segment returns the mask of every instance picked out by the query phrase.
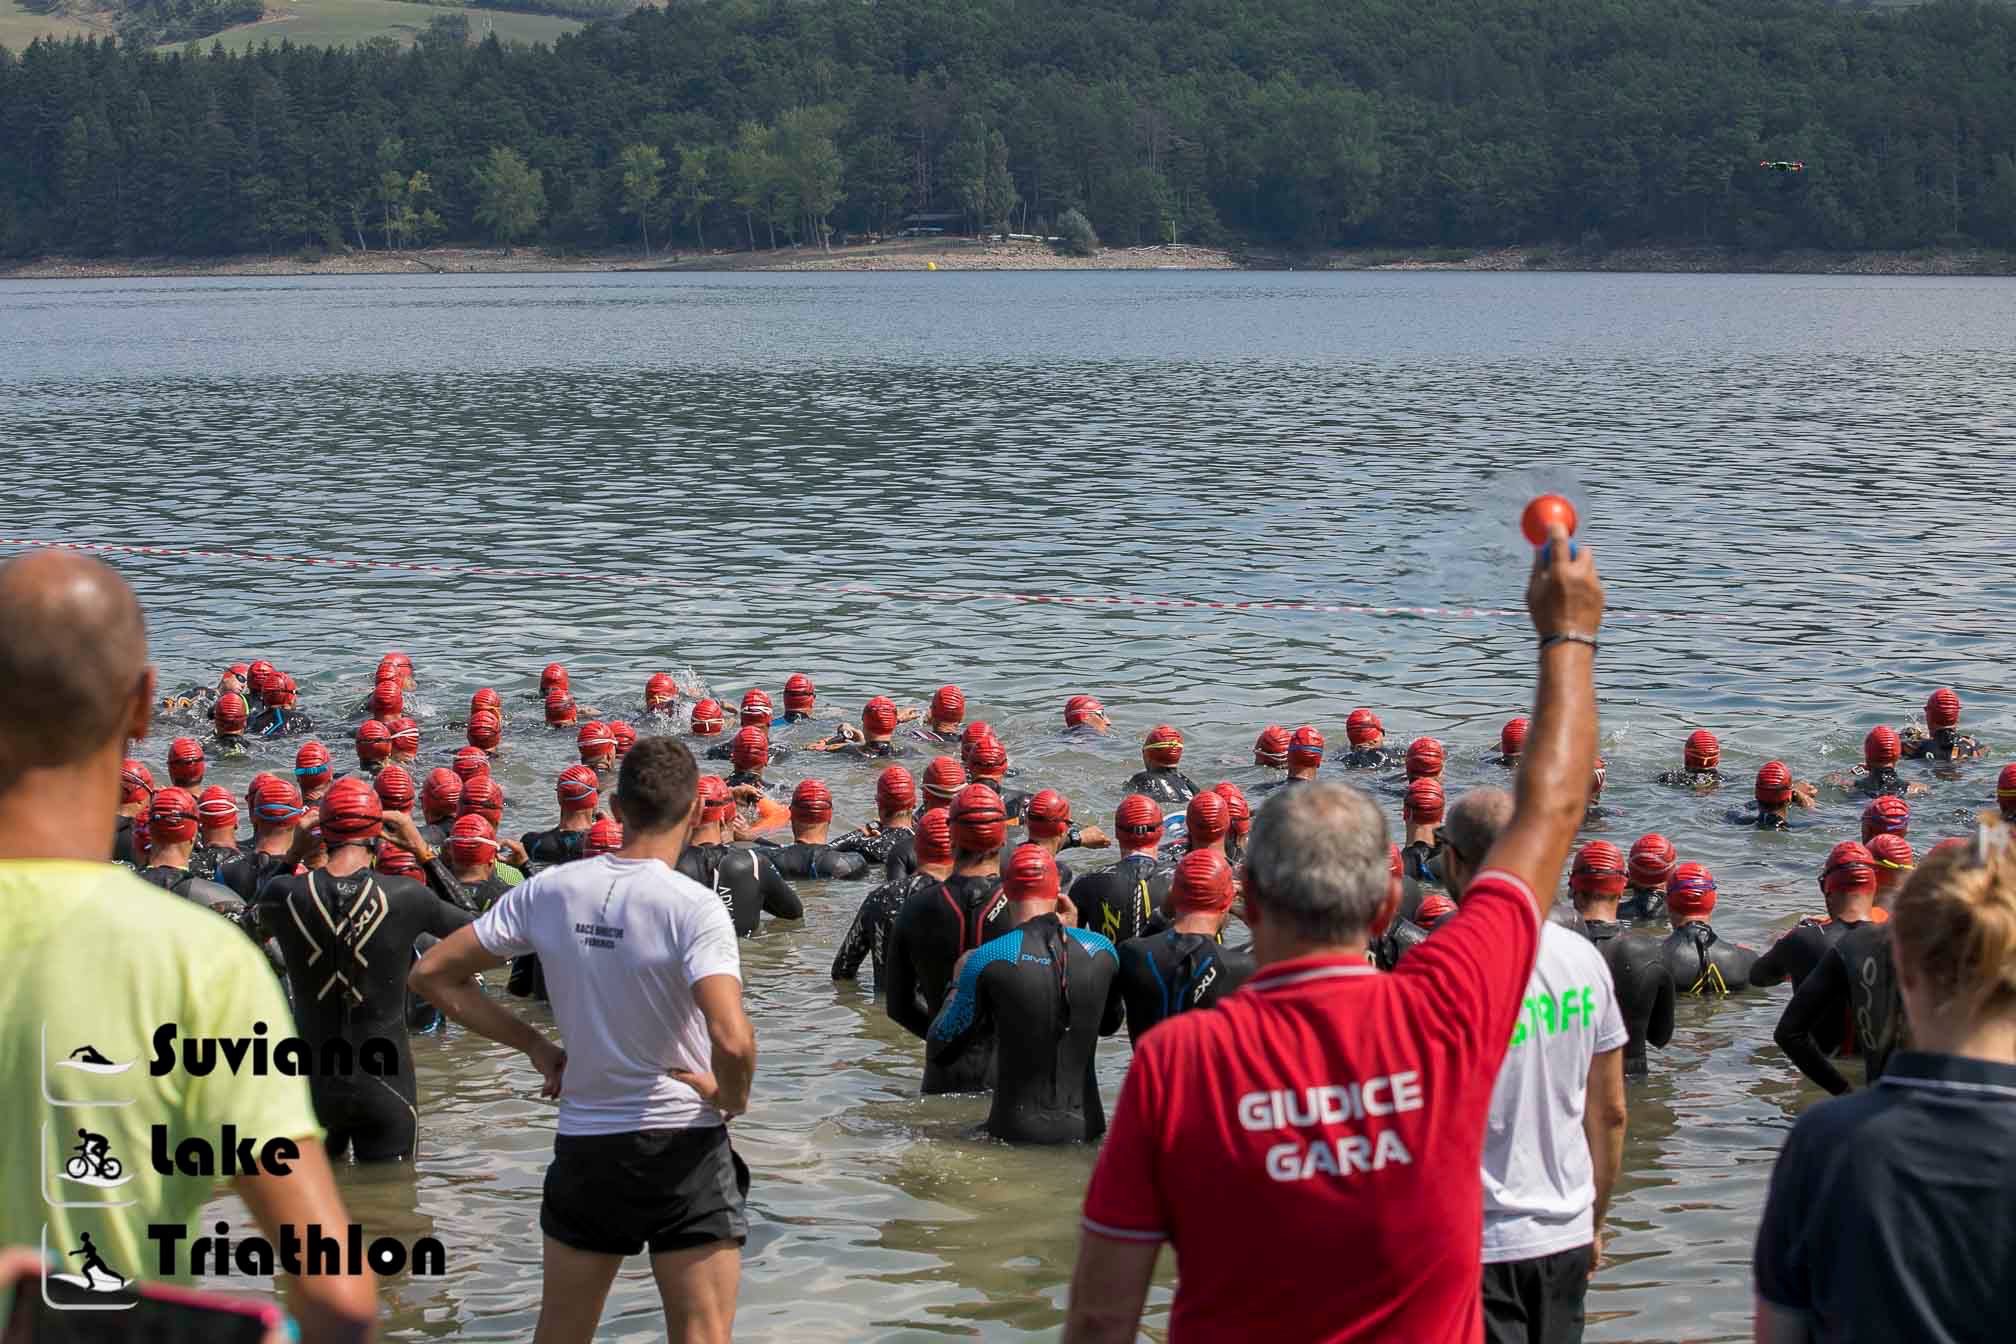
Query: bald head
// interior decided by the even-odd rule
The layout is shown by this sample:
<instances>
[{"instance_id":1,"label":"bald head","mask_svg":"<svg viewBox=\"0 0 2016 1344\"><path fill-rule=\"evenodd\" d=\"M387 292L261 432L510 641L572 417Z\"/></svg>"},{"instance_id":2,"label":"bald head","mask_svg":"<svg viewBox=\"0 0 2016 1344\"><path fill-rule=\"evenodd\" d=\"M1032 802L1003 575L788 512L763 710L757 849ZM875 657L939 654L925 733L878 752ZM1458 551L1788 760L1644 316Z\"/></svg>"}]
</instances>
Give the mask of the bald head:
<instances>
[{"instance_id":1,"label":"bald head","mask_svg":"<svg viewBox=\"0 0 2016 1344\"><path fill-rule=\"evenodd\" d=\"M1493 787L1482 787L1467 791L1448 809L1444 823L1444 831L1450 844L1473 865L1480 862L1514 815L1514 797L1509 791Z\"/></svg>"},{"instance_id":2,"label":"bald head","mask_svg":"<svg viewBox=\"0 0 2016 1344\"><path fill-rule=\"evenodd\" d=\"M151 688L146 685L147 651L144 621L136 596L116 571L99 561L71 552L51 550L29 553L0 564L0 685L7 692L0 699L0 797L12 792L27 771L73 766L110 746L116 759L137 722L143 724Z\"/></svg>"}]
</instances>

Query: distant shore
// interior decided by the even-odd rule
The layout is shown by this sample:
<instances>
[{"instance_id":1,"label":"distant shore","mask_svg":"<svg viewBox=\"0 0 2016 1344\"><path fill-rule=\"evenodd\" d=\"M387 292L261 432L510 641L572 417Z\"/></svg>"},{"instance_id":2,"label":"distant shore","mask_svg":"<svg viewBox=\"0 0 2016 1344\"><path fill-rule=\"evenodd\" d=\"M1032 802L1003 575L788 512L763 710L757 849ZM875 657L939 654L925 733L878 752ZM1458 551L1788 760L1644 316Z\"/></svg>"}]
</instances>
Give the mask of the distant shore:
<instances>
[{"instance_id":1,"label":"distant shore","mask_svg":"<svg viewBox=\"0 0 2016 1344\"><path fill-rule=\"evenodd\" d=\"M438 247L390 251L307 252L206 257L77 258L56 256L0 265L0 279L84 279L339 276L391 274L492 274L786 271L790 272L1111 270L1488 271L1993 276L2016 275L2016 253L1979 249L1931 249L1904 251L1746 253L1717 247L1622 247L1598 252L1576 247L1521 245L1485 249L1373 248L1294 254L1175 245L1103 249L1089 258L1063 255L1040 243L929 238L821 249L809 247L750 251L673 249L645 257L632 249L568 255L535 248Z\"/></svg>"}]
</instances>

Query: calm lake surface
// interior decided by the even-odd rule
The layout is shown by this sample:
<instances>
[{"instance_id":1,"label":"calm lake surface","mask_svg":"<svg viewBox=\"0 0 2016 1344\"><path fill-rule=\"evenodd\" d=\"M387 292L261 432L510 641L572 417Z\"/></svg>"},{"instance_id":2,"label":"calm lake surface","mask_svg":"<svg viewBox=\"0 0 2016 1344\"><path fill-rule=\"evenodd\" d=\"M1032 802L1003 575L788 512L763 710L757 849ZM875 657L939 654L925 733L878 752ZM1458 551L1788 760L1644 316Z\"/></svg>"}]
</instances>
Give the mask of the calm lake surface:
<instances>
[{"instance_id":1,"label":"calm lake surface","mask_svg":"<svg viewBox=\"0 0 2016 1344\"><path fill-rule=\"evenodd\" d=\"M171 555L118 557L145 601L164 682L206 682L229 660L265 654L294 674L339 757L378 654L403 647L418 663L424 764L442 763L476 685L505 691L512 834L551 824L551 779L573 746L540 730L529 695L549 658L567 662L584 705L634 713L650 671L685 668L724 693L809 671L837 718L880 691L913 705L953 680L1007 741L1021 782L1065 789L1079 818L1109 817L1148 725L1181 724L1193 777L1253 782L1249 745L1262 724L1314 722L1336 743L1352 706L1376 707L1393 737L1442 736L1452 787L1492 779L1482 755L1531 690L1526 619L1020 603L876 590L1519 608L1528 556L1515 516L1537 486L1578 499L1614 604L1599 665L1613 840L1661 829L1719 878L1719 929L1755 945L1821 905L1813 874L1830 844L1856 835L1857 806L1833 802L1806 831L1765 836L1719 824L1737 797L1683 798L1652 786L1693 726L1713 727L1736 777L1779 755L1806 778L1852 763L1869 725L1910 721L1933 685L1955 685L1993 758L1939 778L1911 827L1920 852L1986 802L2016 739L2007 682L2016 629L2010 473L2016 462L2016 282L2003 280L1444 274L938 274L909 275L550 276L20 283L0 284L0 533L11 537L538 570L557 577L486 577ZM922 1053L859 986L830 982L829 961L865 887L806 888L808 915L745 943L745 979L763 1050L753 1109L734 1133L756 1176L738 1339L1032 1338L1057 1331L1092 1150L1018 1151L974 1137L984 1100L916 1096ZM1592 1340L1747 1339L1750 1245L1776 1147L1816 1098L1770 1042L1783 991L1683 1005L1674 1041L1633 1090L1627 1167L1612 1216L1614 1263L1594 1282ZM387 1285L388 1338L529 1339L540 1288L536 1212L553 1120L523 1059L454 1030L417 1042L424 1129L414 1168L347 1170L345 1196L374 1233L442 1240L449 1276ZM662 1339L655 1290L639 1257L611 1296L604 1339ZM1080 689L1103 695L1122 738L1091 751L1059 740L1061 701ZM843 824L873 813L870 766L829 764ZM232 786L291 755L290 743L212 772ZM1124 1035L1100 1051L1109 1105L1128 1062ZM1162 1336L1173 1270L1165 1255L1148 1329Z\"/></svg>"}]
</instances>

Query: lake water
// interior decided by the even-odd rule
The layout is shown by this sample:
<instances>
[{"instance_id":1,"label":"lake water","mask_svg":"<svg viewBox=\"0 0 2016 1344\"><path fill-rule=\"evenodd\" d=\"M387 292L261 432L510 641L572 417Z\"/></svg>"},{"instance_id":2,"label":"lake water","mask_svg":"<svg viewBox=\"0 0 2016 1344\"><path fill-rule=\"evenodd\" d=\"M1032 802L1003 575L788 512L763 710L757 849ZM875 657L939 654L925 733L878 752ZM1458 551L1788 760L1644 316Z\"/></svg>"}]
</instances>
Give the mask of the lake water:
<instances>
[{"instance_id":1,"label":"lake water","mask_svg":"<svg viewBox=\"0 0 2016 1344\"><path fill-rule=\"evenodd\" d=\"M1652 786L1693 726L1714 728L1734 776L1781 755L1805 778L1852 763L1869 725L1910 720L1933 685L1953 684L1998 762L2016 735L2006 683L2016 621L2008 483L2016 457L2016 282L2002 280L1438 274L944 274L485 277L0 284L0 439L10 446L0 535L541 572L512 578L170 554L117 557L145 600L164 681L207 681L231 659L269 655L298 678L306 708L343 720L385 648L415 656L426 764L447 755L473 687L497 685L513 708L509 830L550 825L550 780L572 747L537 730L527 696L548 659L567 662L583 704L634 711L650 671L688 667L723 692L810 672L838 716L883 691L911 705L953 680L1008 742L1020 778L1065 789L1079 817L1110 816L1142 730L1162 719L1185 728L1192 776L1253 782L1249 745L1262 724L1314 722L1336 743L1352 706L1376 707L1395 738L1444 737L1452 786L1492 778L1481 757L1531 689L1526 619L1003 600L957 593L1517 609L1529 557L1514 520L1535 487L1564 488L1579 501L1614 603L1599 665L1613 840L1661 829L1720 879L1719 928L1754 944L1820 905L1813 874L1830 844L1856 834L1856 807L1836 802L1804 833L1765 836L1717 824L1732 799L1685 799ZM1043 1336L1059 1325L1091 1150L1018 1151L971 1137L984 1101L916 1096L922 1049L827 966L863 888L806 889L808 916L745 944L747 987L763 1050L754 1106L735 1134L756 1175L738 1338L789 1341ZM1682 1007L1674 1041L1636 1086L1612 1252L1591 1296L1592 1340L1747 1339L1750 1246L1776 1145L1814 1099L1769 1040L1783 991ZM374 1232L443 1240L449 1276L387 1285L388 1338L529 1339L538 1299L537 1204L552 1120L522 1059L454 1030L418 1043L424 1133L414 1169L347 1171L345 1196ZM1911 831L1920 851L1993 796L1993 761L1937 780ZM661 1339L655 1291L639 1258L611 1296L603 1338ZM1123 739L1093 751L1059 741L1061 701L1080 689L1103 695ZM871 812L872 770L829 766L843 824ZM235 786L292 750L275 747L212 774ZM1109 1103L1126 1069L1125 1037L1101 1047ZM1148 1324L1161 1337L1172 1277L1166 1256Z\"/></svg>"}]
</instances>

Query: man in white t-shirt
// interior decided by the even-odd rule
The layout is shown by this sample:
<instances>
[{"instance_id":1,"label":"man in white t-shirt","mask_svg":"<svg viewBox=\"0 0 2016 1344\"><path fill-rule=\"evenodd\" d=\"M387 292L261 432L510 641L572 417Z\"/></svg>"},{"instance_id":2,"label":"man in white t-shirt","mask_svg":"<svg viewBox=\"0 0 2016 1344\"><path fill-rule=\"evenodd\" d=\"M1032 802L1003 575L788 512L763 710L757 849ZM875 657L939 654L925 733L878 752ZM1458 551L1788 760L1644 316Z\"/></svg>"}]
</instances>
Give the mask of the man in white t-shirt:
<instances>
[{"instance_id":1,"label":"man in white t-shirt","mask_svg":"<svg viewBox=\"0 0 2016 1344\"><path fill-rule=\"evenodd\" d=\"M619 852L553 866L508 892L481 918L433 948L412 972L411 985L463 1026L527 1054L546 1079L544 1094L560 1100L554 1159L546 1174L540 1219L544 1240L544 1295L534 1344L587 1344L598 1325L606 1295L624 1258L648 1248L666 1314L668 1339L727 1343L731 1336L746 1220L747 1167L730 1147L725 1121L746 1110L756 1062L754 1032L743 1010L738 941L729 914L716 894L674 870L698 808L697 766L688 748L674 738L641 741L622 763L615 803L626 839ZM483 992L472 975L532 952L539 958L565 1051Z\"/></svg>"},{"instance_id":2,"label":"man in white t-shirt","mask_svg":"<svg viewBox=\"0 0 2016 1344\"><path fill-rule=\"evenodd\" d=\"M1488 1344L1577 1344L1583 1337L1587 1285L1600 1255L1601 1229L1620 1162L1626 1122L1622 1052L1628 1037L1606 962L1588 939L1551 920L1543 922L1537 959L1491 1101L1483 1152L1483 1315ZM1498 789L1478 789L1460 798L1451 818L1490 838L1511 814L1512 797Z\"/></svg>"}]
</instances>

